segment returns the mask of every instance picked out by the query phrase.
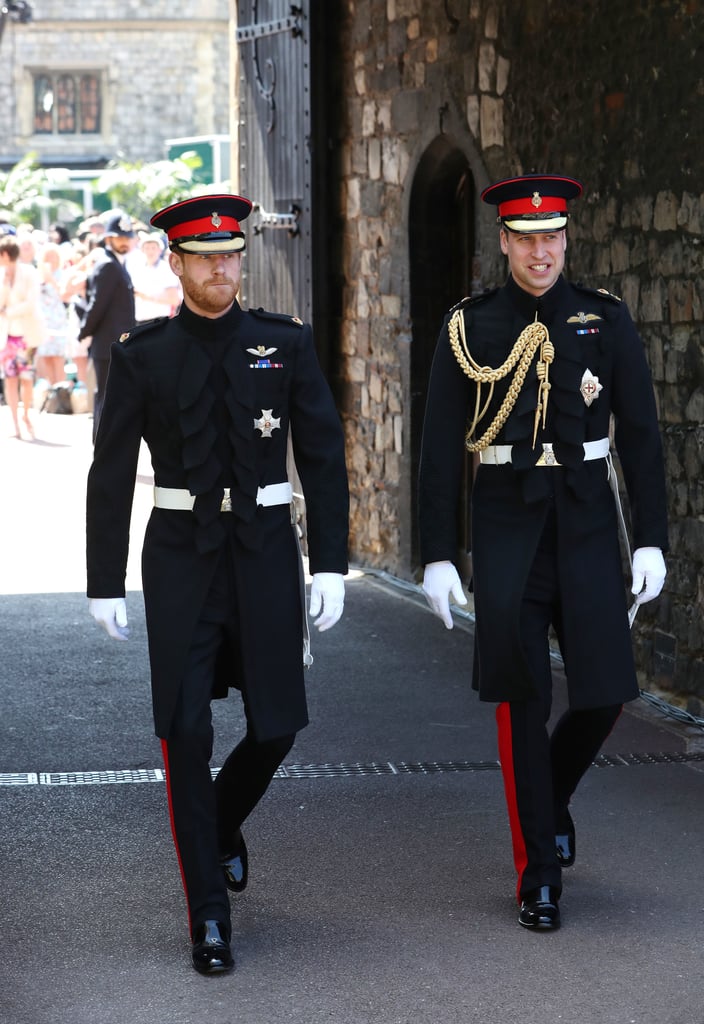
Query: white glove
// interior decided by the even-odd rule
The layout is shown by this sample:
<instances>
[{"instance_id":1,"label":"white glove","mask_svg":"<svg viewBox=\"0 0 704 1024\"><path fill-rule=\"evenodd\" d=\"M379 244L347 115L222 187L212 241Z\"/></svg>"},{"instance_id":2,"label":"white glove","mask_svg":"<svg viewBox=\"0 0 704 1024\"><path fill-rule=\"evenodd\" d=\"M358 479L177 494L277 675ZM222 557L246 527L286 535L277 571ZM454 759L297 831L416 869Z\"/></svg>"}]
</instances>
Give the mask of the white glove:
<instances>
[{"instance_id":1,"label":"white glove","mask_svg":"<svg viewBox=\"0 0 704 1024\"><path fill-rule=\"evenodd\" d=\"M335 625L343 614L345 590L344 585L344 577L341 573L327 572L320 572L313 575L312 580L309 610L311 617L320 616L313 622L319 631L324 631Z\"/></svg>"},{"instance_id":2,"label":"white glove","mask_svg":"<svg viewBox=\"0 0 704 1024\"><path fill-rule=\"evenodd\" d=\"M659 595L662 589L666 575L666 568L661 549L656 547L643 547L637 549L633 556L632 575L633 579L631 591L636 597L635 604L639 605L650 601Z\"/></svg>"},{"instance_id":3,"label":"white glove","mask_svg":"<svg viewBox=\"0 0 704 1024\"><path fill-rule=\"evenodd\" d=\"M89 600L89 612L92 616L106 631L110 637L116 640L127 640L128 636L126 602L124 598L101 598Z\"/></svg>"},{"instance_id":4,"label":"white glove","mask_svg":"<svg viewBox=\"0 0 704 1024\"><path fill-rule=\"evenodd\" d=\"M447 629L453 629L453 622L449 604L450 595L457 604L466 606L467 602L458 573L453 563L449 561L438 561L429 563L425 567L422 588L429 605L432 610L443 622Z\"/></svg>"}]
</instances>

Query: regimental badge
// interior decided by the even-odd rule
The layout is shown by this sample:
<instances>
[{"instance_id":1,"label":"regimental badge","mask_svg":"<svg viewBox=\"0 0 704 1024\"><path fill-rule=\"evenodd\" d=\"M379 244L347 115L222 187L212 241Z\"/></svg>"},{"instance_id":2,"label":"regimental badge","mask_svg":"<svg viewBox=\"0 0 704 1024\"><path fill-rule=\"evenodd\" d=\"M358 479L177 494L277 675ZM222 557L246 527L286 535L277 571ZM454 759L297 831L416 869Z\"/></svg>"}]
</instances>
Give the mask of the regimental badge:
<instances>
[{"instance_id":1,"label":"regimental badge","mask_svg":"<svg viewBox=\"0 0 704 1024\"><path fill-rule=\"evenodd\" d=\"M280 418L272 417L273 409L263 410L260 418L254 418L254 428L260 430L263 438L272 436L272 430L280 428Z\"/></svg>"},{"instance_id":2,"label":"regimental badge","mask_svg":"<svg viewBox=\"0 0 704 1024\"><path fill-rule=\"evenodd\" d=\"M598 377L594 376L589 369L586 369L583 375L580 390L585 403L589 407L598 396L603 387L599 382Z\"/></svg>"},{"instance_id":3,"label":"regimental badge","mask_svg":"<svg viewBox=\"0 0 704 1024\"><path fill-rule=\"evenodd\" d=\"M302 326L303 325L303 321L298 317L294 316L291 317L292 322L300 326Z\"/></svg>"},{"instance_id":4,"label":"regimental badge","mask_svg":"<svg viewBox=\"0 0 704 1024\"><path fill-rule=\"evenodd\" d=\"M581 311L570 317L569 316L566 322L569 323L577 323L586 324L593 321L600 321L604 318L594 313L586 313Z\"/></svg>"},{"instance_id":5,"label":"regimental badge","mask_svg":"<svg viewBox=\"0 0 704 1024\"><path fill-rule=\"evenodd\" d=\"M543 452L536 463L536 466L544 467L547 466L561 466L553 450L553 444L548 442L543 442L542 444Z\"/></svg>"},{"instance_id":6,"label":"regimental badge","mask_svg":"<svg viewBox=\"0 0 704 1024\"><path fill-rule=\"evenodd\" d=\"M535 191L532 196L531 203L532 206L537 209L541 207L543 200L539 193Z\"/></svg>"},{"instance_id":7,"label":"regimental badge","mask_svg":"<svg viewBox=\"0 0 704 1024\"><path fill-rule=\"evenodd\" d=\"M211 218L211 222L214 228L218 228L222 225L222 221L217 212L213 212Z\"/></svg>"}]
</instances>

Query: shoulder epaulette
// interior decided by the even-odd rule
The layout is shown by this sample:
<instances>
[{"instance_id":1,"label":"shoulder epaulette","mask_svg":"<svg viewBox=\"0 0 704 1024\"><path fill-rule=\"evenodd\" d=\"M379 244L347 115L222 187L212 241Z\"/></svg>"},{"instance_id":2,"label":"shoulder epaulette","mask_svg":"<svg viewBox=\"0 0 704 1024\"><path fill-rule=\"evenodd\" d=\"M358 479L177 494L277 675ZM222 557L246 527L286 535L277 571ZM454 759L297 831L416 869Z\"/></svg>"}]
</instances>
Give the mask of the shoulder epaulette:
<instances>
[{"instance_id":1,"label":"shoulder epaulette","mask_svg":"<svg viewBox=\"0 0 704 1024\"><path fill-rule=\"evenodd\" d=\"M583 292L592 296L610 300L616 303L621 303L622 299L607 290L603 288L593 288L586 286L580 282L574 283L574 287Z\"/></svg>"},{"instance_id":2,"label":"shoulder epaulette","mask_svg":"<svg viewBox=\"0 0 704 1024\"><path fill-rule=\"evenodd\" d=\"M271 319L299 327L303 327L303 322L300 318L286 314L267 311L262 308L250 309L247 311L258 317L265 319Z\"/></svg>"},{"instance_id":3,"label":"shoulder epaulette","mask_svg":"<svg viewBox=\"0 0 704 1024\"><path fill-rule=\"evenodd\" d=\"M496 294L499 289L497 287L492 289L487 289L483 292L476 295L465 297L448 311L448 316L452 316L457 311L482 302Z\"/></svg>"},{"instance_id":4,"label":"shoulder epaulette","mask_svg":"<svg viewBox=\"0 0 704 1024\"><path fill-rule=\"evenodd\" d=\"M121 344L130 343L142 334L167 321L169 317L164 316L141 322L137 324L127 332L123 333L118 340Z\"/></svg>"}]
</instances>

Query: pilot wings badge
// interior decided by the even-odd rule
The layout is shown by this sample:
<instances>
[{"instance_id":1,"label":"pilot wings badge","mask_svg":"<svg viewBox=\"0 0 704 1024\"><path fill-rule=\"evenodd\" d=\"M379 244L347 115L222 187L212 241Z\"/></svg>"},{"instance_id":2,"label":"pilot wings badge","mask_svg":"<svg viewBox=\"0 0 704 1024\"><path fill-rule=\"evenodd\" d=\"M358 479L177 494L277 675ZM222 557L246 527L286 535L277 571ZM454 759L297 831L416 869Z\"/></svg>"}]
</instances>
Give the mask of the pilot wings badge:
<instances>
[{"instance_id":1,"label":"pilot wings badge","mask_svg":"<svg viewBox=\"0 0 704 1024\"><path fill-rule=\"evenodd\" d=\"M594 321L600 321L604 318L594 313L587 313L580 311L574 315L567 318L567 323L580 323L585 324Z\"/></svg>"},{"instance_id":2,"label":"pilot wings badge","mask_svg":"<svg viewBox=\"0 0 704 1024\"><path fill-rule=\"evenodd\" d=\"M276 352L278 348L274 347L266 348L265 346L261 345L256 348L247 348L247 352L253 355L261 357L266 357Z\"/></svg>"}]
</instances>

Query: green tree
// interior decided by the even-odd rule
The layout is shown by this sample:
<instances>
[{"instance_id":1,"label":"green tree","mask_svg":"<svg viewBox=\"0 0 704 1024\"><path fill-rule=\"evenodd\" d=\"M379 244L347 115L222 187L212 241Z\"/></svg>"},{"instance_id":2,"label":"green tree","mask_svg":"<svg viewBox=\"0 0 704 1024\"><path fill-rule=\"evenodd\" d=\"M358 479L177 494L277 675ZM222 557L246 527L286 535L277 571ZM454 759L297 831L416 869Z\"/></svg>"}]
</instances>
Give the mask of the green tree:
<instances>
[{"instance_id":1,"label":"green tree","mask_svg":"<svg viewBox=\"0 0 704 1024\"><path fill-rule=\"evenodd\" d=\"M49 190L65 188L69 185L68 170L58 168L44 169L38 165L35 153L29 153L24 157L7 172L0 172L0 219L13 224L24 222L35 224L39 223L41 211L46 211L50 217L56 213L58 201L49 195ZM77 204L67 204L75 208L75 216L81 216L81 210ZM66 207L66 200L61 200L62 209Z\"/></svg>"},{"instance_id":2,"label":"green tree","mask_svg":"<svg viewBox=\"0 0 704 1024\"><path fill-rule=\"evenodd\" d=\"M151 163L138 162L134 163L118 160L112 161L93 183L94 191L108 196L112 206L124 209L130 216L146 224L153 213L157 210L203 191L203 186L193 184L194 173L203 163L197 154L188 152L173 160L163 160Z\"/></svg>"}]
</instances>

